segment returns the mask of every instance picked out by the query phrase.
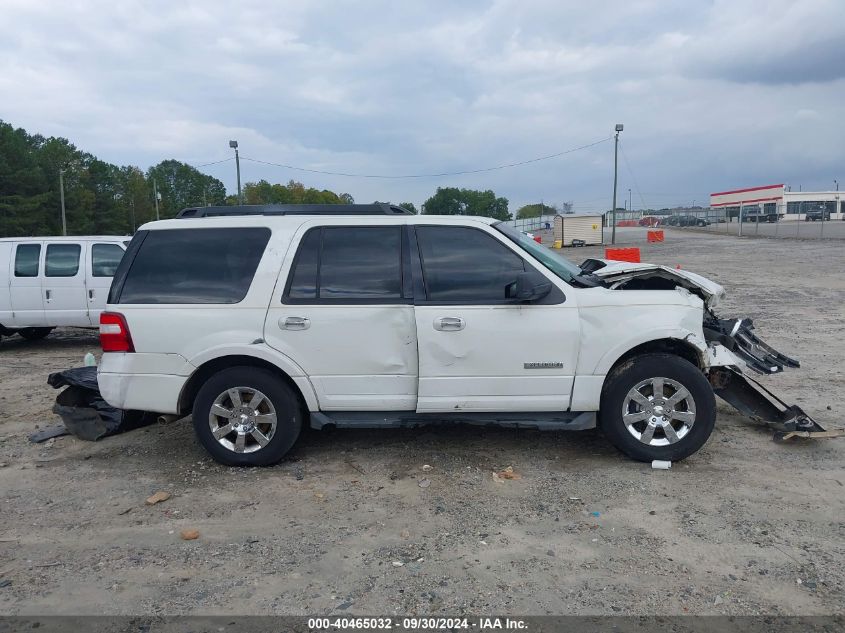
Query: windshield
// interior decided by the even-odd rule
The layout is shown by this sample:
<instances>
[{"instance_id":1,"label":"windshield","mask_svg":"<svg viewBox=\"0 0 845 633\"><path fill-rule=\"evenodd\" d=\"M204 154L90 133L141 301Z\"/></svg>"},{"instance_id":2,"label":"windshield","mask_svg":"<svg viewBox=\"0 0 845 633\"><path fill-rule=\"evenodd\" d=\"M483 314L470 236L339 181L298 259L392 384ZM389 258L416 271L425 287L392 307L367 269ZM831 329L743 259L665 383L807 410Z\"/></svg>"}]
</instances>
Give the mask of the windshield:
<instances>
[{"instance_id":1,"label":"windshield","mask_svg":"<svg viewBox=\"0 0 845 633\"><path fill-rule=\"evenodd\" d=\"M556 275L565 281L571 283L575 278L584 274L579 267L558 253L538 243L528 236L507 224L500 222L492 225L512 241L528 252Z\"/></svg>"}]
</instances>

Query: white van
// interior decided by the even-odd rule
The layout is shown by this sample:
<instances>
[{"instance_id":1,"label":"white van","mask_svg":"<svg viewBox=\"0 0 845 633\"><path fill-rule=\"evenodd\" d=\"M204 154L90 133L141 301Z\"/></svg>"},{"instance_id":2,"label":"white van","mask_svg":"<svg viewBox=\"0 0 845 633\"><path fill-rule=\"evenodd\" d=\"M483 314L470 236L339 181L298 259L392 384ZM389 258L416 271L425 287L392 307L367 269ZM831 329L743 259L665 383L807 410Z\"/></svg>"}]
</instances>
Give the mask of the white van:
<instances>
[{"instance_id":1,"label":"white van","mask_svg":"<svg viewBox=\"0 0 845 633\"><path fill-rule=\"evenodd\" d=\"M82 327L98 327L100 313L104 308L114 272L119 264L130 238L125 236L78 236L74 237L29 237L0 239L0 337L16 333L27 339L39 339L48 335L53 328L61 326Z\"/></svg>"}]
</instances>

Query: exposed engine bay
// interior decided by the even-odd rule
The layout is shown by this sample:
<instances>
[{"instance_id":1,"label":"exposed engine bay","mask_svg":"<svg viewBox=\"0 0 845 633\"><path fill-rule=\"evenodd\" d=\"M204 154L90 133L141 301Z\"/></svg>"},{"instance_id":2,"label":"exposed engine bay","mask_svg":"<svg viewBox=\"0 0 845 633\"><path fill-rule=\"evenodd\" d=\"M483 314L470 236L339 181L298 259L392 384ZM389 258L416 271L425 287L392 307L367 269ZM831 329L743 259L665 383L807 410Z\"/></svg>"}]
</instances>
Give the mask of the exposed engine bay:
<instances>
[{"instance_id":1,"label":"exposed engine bay","mask_svg":"<svg viewBox=\"0 0 845 633\"><path fill-rule=\"evenodd\" d=\"M707 374L715 393L743 414L757 421L766 423L778 431L775 439L788 439L792 437L833 437L845 434L845 430L826 430L796 405L789 405L757 381L744 373L744 368L763 375L782 372L786 368L799 368L800 362L777 351L756 336L751 318L725 319L715 315L714 308L725 295L724 287L710 280L685 270L647 263L634 263L587 258L580 266L584 274L597 280L606 288L624 290L675 290L681 288L701 298L704 303L703 332L708 348L716 349L722 346L731 353L739 363L708 367Z\"/></svg>"}]
</instances>

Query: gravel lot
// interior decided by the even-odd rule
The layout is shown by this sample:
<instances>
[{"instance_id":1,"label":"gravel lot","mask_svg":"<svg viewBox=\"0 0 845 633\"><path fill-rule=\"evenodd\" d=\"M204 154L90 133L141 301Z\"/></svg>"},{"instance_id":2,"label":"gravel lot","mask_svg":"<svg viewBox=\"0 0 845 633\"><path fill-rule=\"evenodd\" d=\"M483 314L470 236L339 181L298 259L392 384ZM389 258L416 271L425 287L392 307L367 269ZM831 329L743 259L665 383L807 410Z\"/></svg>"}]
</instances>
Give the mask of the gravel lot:
<instances>
[{"instance_id":1,"label":"gravel lot","mask_svg":"<svg viewBox=\"0 0 845 633\"><path fill-rule=\"evenodd\" d=\"M57 421L50 411L56 392L44 383L49 372L81 364L84 353L99 349L95 334L63 329L40 343L4 338L0 350L0 614L534 614L842 614L845 597L845 439L775 444L769 431L751 424L720 402L716 430L702 452L664 472L625 459L596 432L548 433L472 428L307 433L287 461L268 469L228 469L212 462L194 440L188 421L150 427L91 444L65 436L37 446L27 442L27 433ZM845 316L845 261L840 243L743 239L669 230L665 244L643 246L643 259L675 265L713 277L728 287L729 297L720 314L752 316L764 340L802 360L803 368L764 380L788 401L796 401L823 424L841 426L845 400L845 343L840 333ZM510 465L522 478L495 482L491 474ZM172 493L171 499L150 507L143 501L158 490ZM575 260L600 254L599 248L567 250ZM180 530L198 529L198 540L181 540Z\"/></svg>"}]
</instances>

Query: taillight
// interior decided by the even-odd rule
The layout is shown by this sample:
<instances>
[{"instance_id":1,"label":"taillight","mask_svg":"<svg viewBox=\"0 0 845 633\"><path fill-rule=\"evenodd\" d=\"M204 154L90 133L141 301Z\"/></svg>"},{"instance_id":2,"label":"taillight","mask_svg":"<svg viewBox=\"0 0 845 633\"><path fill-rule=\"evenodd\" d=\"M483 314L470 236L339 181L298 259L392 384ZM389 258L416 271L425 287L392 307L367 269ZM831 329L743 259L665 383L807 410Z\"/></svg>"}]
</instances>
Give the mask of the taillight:
<instances>
[{"instance_id":1,"label":"taillight","mask_svg":"<svg viewBox=\"0 0 845 633\"><path fill-rule=\"evenodd\" d=\"M124 316L120 313L108 312L102 312L100 316L100 328L99 328L101 347L104 352L135 352L134 347L127 323Z\"/></svg>"}]
</instances>

